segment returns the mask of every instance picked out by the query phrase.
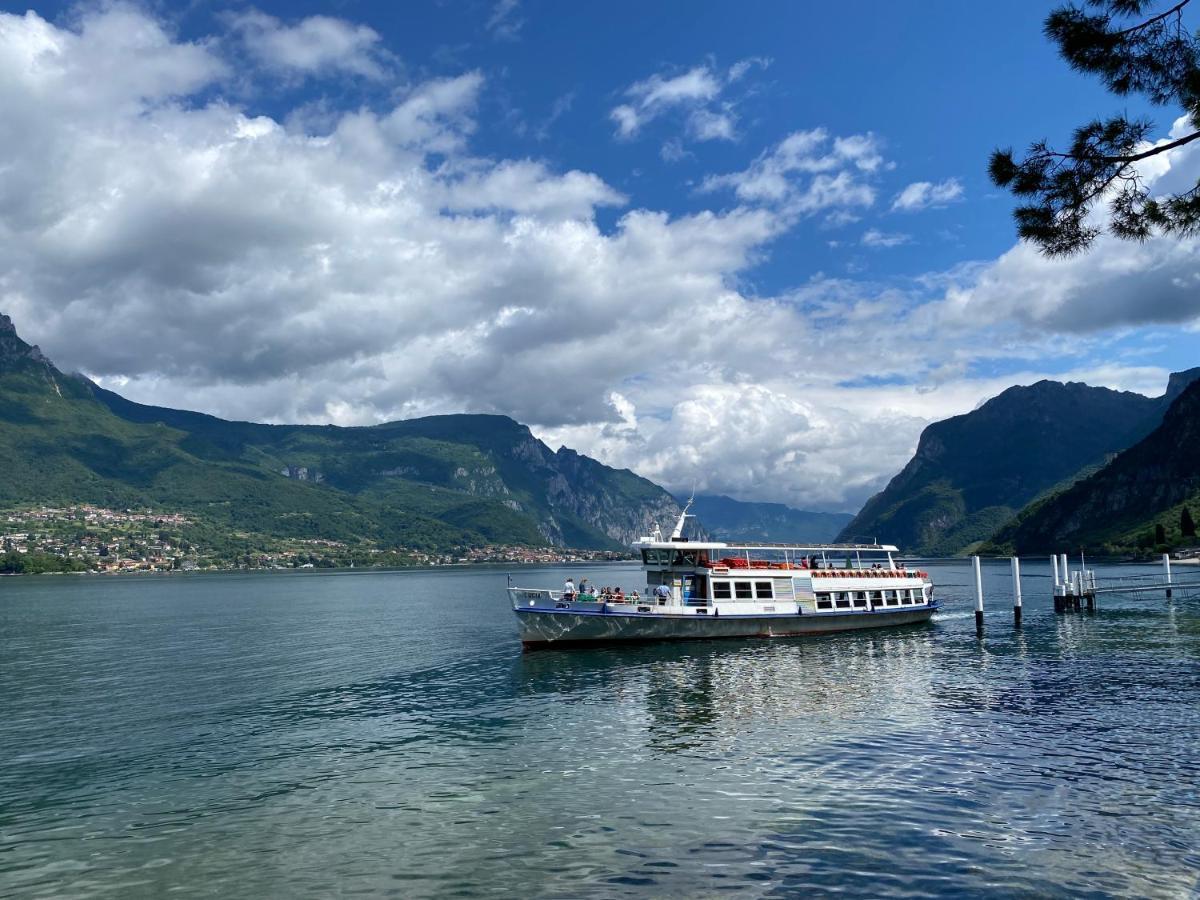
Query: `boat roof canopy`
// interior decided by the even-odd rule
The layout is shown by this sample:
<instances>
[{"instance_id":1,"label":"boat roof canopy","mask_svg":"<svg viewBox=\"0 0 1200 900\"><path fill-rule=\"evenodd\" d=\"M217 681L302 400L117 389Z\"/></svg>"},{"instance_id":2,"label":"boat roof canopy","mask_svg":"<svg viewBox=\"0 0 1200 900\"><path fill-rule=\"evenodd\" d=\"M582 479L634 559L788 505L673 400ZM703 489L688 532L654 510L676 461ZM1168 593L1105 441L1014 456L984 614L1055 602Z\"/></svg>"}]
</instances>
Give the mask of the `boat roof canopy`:
<instances>
[{"instance_id":1,"label":"boat roof canopy","mask_svg":"<svg viewBox=\"0 0 1200 900\"><path fill-rule=\"evenodd\" d=\"M759 542L755 543L734 543L703 541L676 540L658 541L645 538L632 544L635 549L726 550L751 551L775 551L784 550L803 553L872 551L877 552L899 552L896 545L870 544L803 544Z\"/></svg>"}]
</instances>

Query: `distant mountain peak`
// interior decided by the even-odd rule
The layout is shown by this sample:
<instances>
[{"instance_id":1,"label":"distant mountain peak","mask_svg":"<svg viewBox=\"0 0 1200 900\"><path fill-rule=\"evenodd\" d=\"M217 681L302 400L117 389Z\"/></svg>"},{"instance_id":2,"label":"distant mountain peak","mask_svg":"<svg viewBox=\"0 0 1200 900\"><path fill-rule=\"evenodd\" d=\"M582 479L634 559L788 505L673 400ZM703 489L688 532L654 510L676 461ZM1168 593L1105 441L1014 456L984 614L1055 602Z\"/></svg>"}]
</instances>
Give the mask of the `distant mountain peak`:
<instances>
[{"instance_id":1,"label":"distant mountain peak","mask_svg":"<svg viewBox=\"0 0 1200 900\"><path fill-rule=\"evenodd\" d=\"M701 495L695 496L692 510L707 533L717 539L792 542L828 542L852 519L851 515L797 509L775 502L745 502L723 495ZM689 498L682 494L676 498L683 504Z\"/></svg>"},{"instance_id":2,"label":"distant mountain peak","mask_svg":"<svg viewBox=\"0 0 1200 900\"><path fill-rule=\"evenodd\" d=\"M37 345L31 345L20 338L10 317L0 313L0 367L12 369L24 362L31 362L49 367L53 366Z\"/></svg>"},{"instance_id":3,"label":"distant mountain peak","mask_svg":"<svg viewBox=\"0 0 1200 900\"><path fill-rule=\"evenodd\" d=\"M1170 374L1164 398L1169 404L1181 394L1194 382L1200 379L1200 367L1196 367L1183 371Z\"/></svg>"},{"instance_id":4,"label":"distant mountain peak","mask_svg":"<svg viewBox=\"0 0 1200 900\"><path fill-rule=\"evenodd\" d=\"M933 423L922 432L915 455L879 494L873 495L842 535L873 534L908 551L932 555L949 555L989 537L1032 499L1145 437L1160 422L1165 408L1162 399L1075 382L1043 380L1031 385L1010 387L969 413Z\"/></svg>"}]
</instances>

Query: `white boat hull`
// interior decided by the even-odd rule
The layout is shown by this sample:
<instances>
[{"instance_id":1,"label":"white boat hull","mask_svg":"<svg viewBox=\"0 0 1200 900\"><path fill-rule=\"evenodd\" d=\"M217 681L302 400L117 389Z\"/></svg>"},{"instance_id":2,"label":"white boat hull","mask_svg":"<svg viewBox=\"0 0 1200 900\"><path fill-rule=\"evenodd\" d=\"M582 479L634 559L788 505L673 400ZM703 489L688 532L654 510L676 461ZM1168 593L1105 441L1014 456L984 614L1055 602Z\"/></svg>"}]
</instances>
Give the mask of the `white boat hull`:
<instances>
[{"instance_id":1,"label":"white boat hull","mask_svg":"<svg viewBox=\"0 0 1200 900\"><path fill-rule=\"evenodd\" d=\"M928 621L936 610L936 603L894 610L856 611L793 615L721 615L709 616L591 611L557 610L515 607L522 642L528 648L558 646L582 643L694 639L790 637L914 624Z\"/></svg>"}]
</instances>

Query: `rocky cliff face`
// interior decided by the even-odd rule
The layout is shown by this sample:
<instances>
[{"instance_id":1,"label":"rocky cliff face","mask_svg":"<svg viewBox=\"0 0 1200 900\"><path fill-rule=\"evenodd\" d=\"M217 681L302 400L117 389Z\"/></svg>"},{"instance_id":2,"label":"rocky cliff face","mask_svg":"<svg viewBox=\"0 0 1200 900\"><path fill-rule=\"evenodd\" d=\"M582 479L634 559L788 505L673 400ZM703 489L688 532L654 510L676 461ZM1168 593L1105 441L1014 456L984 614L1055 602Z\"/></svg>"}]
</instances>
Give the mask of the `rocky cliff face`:
<instances>
[{"instance_id":1,"label":"rocky cliff face","mask_svg":"<svg viewBox=\"0 0 1200 900\"><path fill-rule=\"evenodd\" d=\"M561 546L580 546L580 537L586 535L601 535L613 545L625 548L636 539L651 532L656 524L664 526L679 515L679 506L670 494L655 484L626 470L616 470L566 447L554 452L522 425L505 419L504 429L512 431L513 440L505 452L511 463L499 466L501 473L507 471L517 490L522 483L528 484L536 498L533 508L540 509L539 528L550 543ZM512 463L524 471L512 472Z\"/></svg>"},{"instance_id":2,"label":"rocky cliff face","mask_svg":"<svg viewBox=\"0 0 1200 900\"><path fill-rule=\"evenodd\" d=\"M19 337L11 320L8 316L0 314L0 368L11 370L29 364L33 364L46 368L53 368L37 346L28 344Z\"/></svg>"},{"instance_id":3,"label":"rocky cliff face","mask_svg":"<svg viewBox=\"0 0 1200 900\"><path fill-rule=\"evenodd\" d=\"M681 510L674 498L660 487L626 470L615 470L565 447L554 454L559 477L555 479L551 495L553 506L568 512L623 546L627 546L638 538L650 534L657 525L667 529L673 525Z\"/></svg>"}]
</instances>

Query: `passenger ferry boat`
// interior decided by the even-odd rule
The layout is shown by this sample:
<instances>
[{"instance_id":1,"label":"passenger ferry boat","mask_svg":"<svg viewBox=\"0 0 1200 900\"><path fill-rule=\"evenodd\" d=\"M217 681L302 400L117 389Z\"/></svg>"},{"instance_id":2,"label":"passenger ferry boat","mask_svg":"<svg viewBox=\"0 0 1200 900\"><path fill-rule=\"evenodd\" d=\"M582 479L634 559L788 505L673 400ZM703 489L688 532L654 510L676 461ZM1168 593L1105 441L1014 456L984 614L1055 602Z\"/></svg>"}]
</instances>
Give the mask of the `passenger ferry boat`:
<instances>
[{"instance_id":1,"label":"passenger ferry boat","mask_svg":"<svg viewBox=\"0 0 1200 900\"><path fill-rule=\"evenodd\" d=\"M928 622L938 607L927 573L895 563L896 546L876 544L736 544L684 538L683 533L689 515L686 507L668 540L659 531L636 542L646 576L646 593L615 598L537 588L508 587L510 601L519 623L521 640L527 648L613 641L765 637L784 637Z\"/></svg>"}]
</instances>

